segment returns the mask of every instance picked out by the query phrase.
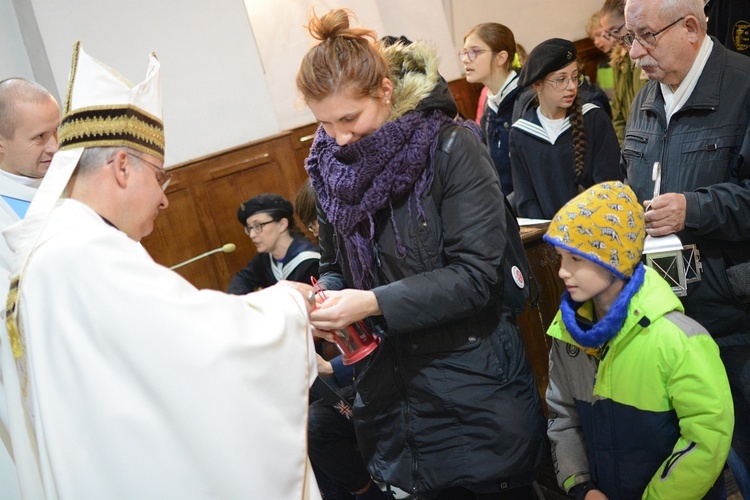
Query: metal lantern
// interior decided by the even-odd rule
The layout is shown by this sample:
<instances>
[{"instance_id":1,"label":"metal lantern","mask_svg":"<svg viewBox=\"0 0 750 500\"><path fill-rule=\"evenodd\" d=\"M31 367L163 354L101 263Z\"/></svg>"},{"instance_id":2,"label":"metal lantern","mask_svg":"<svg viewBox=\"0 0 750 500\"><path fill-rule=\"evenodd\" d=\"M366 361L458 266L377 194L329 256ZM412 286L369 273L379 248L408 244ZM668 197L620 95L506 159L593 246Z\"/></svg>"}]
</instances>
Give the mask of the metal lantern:
<instances>
[{"instance_id":1,"label":"metal lantern","mask_svg":"<svg viewBox=\"0 0 750 500\"><path fill-rule=\"evenodd\" d=\"M700 280L702 268L698 248L693 244L683 246L681 240L674 234L662 237L645 236L643 255L646 265L657 271L669 284L677 297L687 296L687 285ZM654 190L652 199L659 197L661 184L661 162L655 162L652 171L652 179L654 183ZM646 204L646 211L650 210L650 200Z\"/></svg>"},{"instance_id":2,"label":"metal lantern","mask_svg":"<svg viewBox=\"0 0 750 500\"><path fill-rule=\"evenodd\" d=\"M680 240L675 234L662 237L646 236L644 244L644 253L645 264L658 272L669 284L676 296L687 296L687 284L701 280L702 267L698 248L693 244L683 246Z\"/></svg>"}]
</instances>

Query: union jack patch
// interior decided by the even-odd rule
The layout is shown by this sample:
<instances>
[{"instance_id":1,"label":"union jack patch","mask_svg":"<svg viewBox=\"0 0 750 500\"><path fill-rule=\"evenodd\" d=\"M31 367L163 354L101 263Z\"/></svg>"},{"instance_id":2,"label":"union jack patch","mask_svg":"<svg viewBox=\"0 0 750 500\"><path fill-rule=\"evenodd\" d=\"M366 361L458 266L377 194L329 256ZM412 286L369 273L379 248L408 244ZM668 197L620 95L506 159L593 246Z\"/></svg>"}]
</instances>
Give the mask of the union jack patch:
<instances>
[{"instance_id":1,"label":"union jack patch","mask_svg":"<svg viewBox=\"0 0 750 500\"><path fill-rule=\"evenodd\" d=\"M339 401L334 407L338 410L341 415L347 418L347 420L349 420L353 417L352 411L350 405L349 405L343 401Z\"/></svg>"}]
</instances>

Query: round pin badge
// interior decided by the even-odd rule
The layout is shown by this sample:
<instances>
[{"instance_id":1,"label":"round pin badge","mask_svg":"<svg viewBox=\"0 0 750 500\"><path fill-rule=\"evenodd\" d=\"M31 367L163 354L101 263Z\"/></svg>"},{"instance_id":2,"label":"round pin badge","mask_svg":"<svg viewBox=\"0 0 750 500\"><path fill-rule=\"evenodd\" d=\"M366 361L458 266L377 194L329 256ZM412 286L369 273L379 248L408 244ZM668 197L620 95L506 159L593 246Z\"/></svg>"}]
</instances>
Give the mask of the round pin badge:
<instances>
[{"instance_id":1,"label":"round pin badge","mask_svg":"<svg viewBox=\"0 0 750 500\"><path fill-rule=\"evenodd\" d=\"M516 266L512 266L511 271L512 276L515 283L522 290L525 286L525 279L523 274L521 270Z\"/></svg>"},{"instance_id":2,"label":"round pin badge","mask_svg":"<svg viewBox=\"0 0 750 500\"><path fill-rule=\"evenodd\" d=\"M580 350L578 347L570 344L566 344L566 350L567 354L571 357L575 357L579 354Z\"/></svg>"}]
</instances>

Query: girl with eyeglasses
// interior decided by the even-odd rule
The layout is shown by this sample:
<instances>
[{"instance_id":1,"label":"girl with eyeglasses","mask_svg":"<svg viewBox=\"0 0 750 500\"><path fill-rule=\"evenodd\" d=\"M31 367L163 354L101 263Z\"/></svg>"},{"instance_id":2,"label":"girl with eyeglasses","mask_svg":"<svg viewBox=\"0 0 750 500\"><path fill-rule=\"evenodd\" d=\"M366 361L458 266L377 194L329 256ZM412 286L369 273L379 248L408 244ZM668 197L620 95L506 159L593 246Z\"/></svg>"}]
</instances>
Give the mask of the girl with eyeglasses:
<instances>
[{"instance_id":1,"label":"girl with eyeglasses","mask_svg":"<svg viewBox=\"0 0 750 500\"><path fill-rule=\"evenodd\" d=\"M519 87L532 87L536 94L538 105L531 108L513 124L510 134L510 154L514 188L514 200L519 217L551 219L562 206L581 191L597 183L609 180L624 180L619 165L619 147L610 118L601 108L591 103L582 104L577 90L585 79L578 66L576 49L571 41L555 38L543 42L532 50L519 76Z\"/></svg>"},{"instance_id":2,"label":"girl with eyeglasses","mask_svg":"<svg viewBox=\"0 0 750 500\"><path fill-rule=\"evenodd\" d=\"M513 188L509 154L509 135L512 115L519 89L517 83L520 66L516 53L516 44L513 33L509 28L497 23L483 23L472 28L464 37L464 47L459 53L459 57L465 68L466 80L470 83L481 83L488 90L479 124L482 130L485 143L488 147L500 179L503 193L506 197L512 193Z\"/></svg>"}]
</instances>

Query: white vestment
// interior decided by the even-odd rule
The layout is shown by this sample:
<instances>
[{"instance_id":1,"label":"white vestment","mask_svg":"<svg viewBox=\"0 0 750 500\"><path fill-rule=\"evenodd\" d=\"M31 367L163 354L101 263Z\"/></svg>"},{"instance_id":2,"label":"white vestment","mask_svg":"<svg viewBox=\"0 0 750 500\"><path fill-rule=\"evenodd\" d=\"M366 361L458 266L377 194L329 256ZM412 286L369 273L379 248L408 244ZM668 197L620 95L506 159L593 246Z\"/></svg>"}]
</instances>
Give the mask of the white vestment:
<instances>
[{"instance_id":1,"label":"white vestment","mask_svg":"<svg viewBox=\"0 0 750 500\"><path fill-rule=\"evenodd\" d=\"M11 197L22 201L31 202L37 191L42 179L35 179L16 175L0 170L0 195ZM0 197L0 231L1 231L21 220L14 210L5 200ZM8 247L4 239L0 237L0 267L3 273L3 283L9 282L8 274L11 268L13 260L13 253Z\"/></svg>"},{"instance_id":2,"label":"white vestment","mask_svg":"<svg viewBox=\"0 0 750 500\"><path fill-rule=\"evenodd\" d=\"M0 366L0 497L4 500L15 500L21 498L16 473L16 469L12 456L12 448L8 431L8 421L5 384L5 377L16 378L15 373L2 373L5 366L4 356L11 353L5 351L8 345L4 321L0 321ZM19 176L0 170L0 195L7 196L28 202L32 200L42 179L33 179ZM9 281L9 275L13 259L13 253L7 245L4 238L0 237L0 301L0 310L4 310ZM20 217L4 199L0 197L0 231L20 221ZM11 369L15 372L15 367L11 365ZM4 314L0 314L0 318L4 318Z\"/></svg>"},{"instance_id":3,"label":"white vestment","mask_svg":"<svg viewBox=\"0 0 750 500\"><path fill-rule=\"evenodd\" d=\"M198 290L174 272L154 262L141 245L110 225L83 203L62 199L54 210L22 276L19 302L22 354L17 363L26 414L34 435L34 457L22 457L38 462L45 499L295 499L320 498L307 456L306 437L309 386L316 374L312 342L303 296L291 289L278 286L240 297L209 290ZM11 249L23 228L22 223L6 232ZM11 436L17 430L11 420Z\"/></svg>"}]
</instances>

